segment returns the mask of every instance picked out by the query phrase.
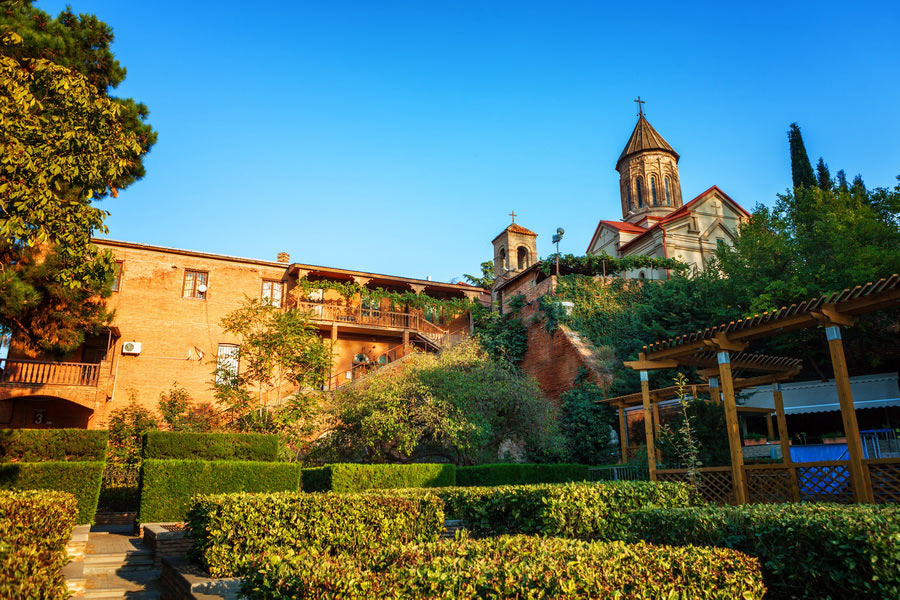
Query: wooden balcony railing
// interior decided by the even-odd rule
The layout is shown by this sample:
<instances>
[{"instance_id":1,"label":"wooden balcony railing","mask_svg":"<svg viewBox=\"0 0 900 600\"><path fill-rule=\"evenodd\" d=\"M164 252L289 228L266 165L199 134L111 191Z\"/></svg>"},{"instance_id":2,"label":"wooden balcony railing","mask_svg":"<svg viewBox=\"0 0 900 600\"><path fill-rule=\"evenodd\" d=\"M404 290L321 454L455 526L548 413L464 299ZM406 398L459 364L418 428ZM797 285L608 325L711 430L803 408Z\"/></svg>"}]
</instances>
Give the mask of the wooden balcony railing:
<instances>
[{"instance_id":1,"label":"wooden balcony railing","mask_svg":"<svg viewBox=\"0 0 900 600\"><path fill-rule=\"evenodd\" d=\"M48 362L28 360L14 360L0 359L0 384L53 385L85 386L96 387L98 383L101 365L97 363L76 363Z\"/></svg>"}]
</instances>

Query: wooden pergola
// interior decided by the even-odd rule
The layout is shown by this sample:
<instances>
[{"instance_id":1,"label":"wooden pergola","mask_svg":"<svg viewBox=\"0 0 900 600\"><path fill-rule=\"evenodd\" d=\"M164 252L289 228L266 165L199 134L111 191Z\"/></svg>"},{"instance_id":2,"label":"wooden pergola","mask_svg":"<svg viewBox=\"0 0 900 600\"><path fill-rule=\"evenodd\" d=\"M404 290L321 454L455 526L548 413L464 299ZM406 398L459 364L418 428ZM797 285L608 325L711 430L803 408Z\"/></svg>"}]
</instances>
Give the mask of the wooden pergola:
<instances>
[{"instance_id":1,"label":"wooden pergola","mask_svg":"<svg viewBox=\"0 0 900 600\"><path fill-rule=\"evenodd\" d=\"M670 388L651 392L648 380L649 370L694 366L703 367L701 374L710 378L706 388L716 399L720 388L724 405L731 461L730 474L732 501L741 504L750 501L746 476L753 470L755 499L802 499L798 483L798 469L817 469L821 480L831 482L834 499L841 499L839 488L842 470L849 471L850 491L855 502L900 501L900 459L864 459L842 340L841 329L855 325L859 315L900 306L900 276L896 275L840 292L826 295L770 312L654 343L644 347L637 360L624 363L641 374L641 401L646 415L651 415L653 400L672 393ZM799 372L800 363L795 359L745 354L751 342L791 331L820 327L824 329L831 358L848 448L849 460L818 463L792 463L786 437L783 406L779 382ZM754 465L749 470L744 464L739 431L735 391L740 388L771 383L782 444L783 463L779 465ZM644 418L651 478L656 480L658 476L653 445L653 425ZM744 379L736 378L735 373L741 370L763 371L766 375ZM611 399L624 407L630 400L630 396Z\"/></svg>"}]
</instances>

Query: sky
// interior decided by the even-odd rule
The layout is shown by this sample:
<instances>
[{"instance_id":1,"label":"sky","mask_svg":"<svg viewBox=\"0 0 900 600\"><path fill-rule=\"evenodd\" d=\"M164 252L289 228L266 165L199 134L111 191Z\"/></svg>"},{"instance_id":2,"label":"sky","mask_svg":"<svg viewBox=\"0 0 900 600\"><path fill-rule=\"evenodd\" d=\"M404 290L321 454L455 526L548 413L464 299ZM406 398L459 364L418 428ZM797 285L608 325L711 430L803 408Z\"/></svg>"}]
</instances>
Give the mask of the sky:
<instances>
[{"instance_id":1,"label":"sky","mask_svg":"<svg viewBox=\"0 0 900 600\"><path fill-rule=\"evenodd\" d=\"M685 202L715 184L748 210L759 203L770 205L791 183L786 132L791 121L799 122L812 162L823 156L833 172L861 173L868 187L894 186L900 169L900 6L895 2L756 2L752 3L630 2L343 2L68 1L76 13L94 13L114 28L113 52L129 73L114 94L144 102L160 139L145 160L147 176L101 205L110 212L108 238L270 260L283 250L296 262L447 281L478 270L480 262L492 259L491 240L517 215L516 222L538 233L538 251L543 257L553 251L550 239L557 226L566 229L560 251L583 255L599 219L621 219L616 161L636 121L635 97L642 96L648 119L682 157L679 166ZM35 5L55 16L68 2L38 0Z\"/></svg>"}]
</instances>

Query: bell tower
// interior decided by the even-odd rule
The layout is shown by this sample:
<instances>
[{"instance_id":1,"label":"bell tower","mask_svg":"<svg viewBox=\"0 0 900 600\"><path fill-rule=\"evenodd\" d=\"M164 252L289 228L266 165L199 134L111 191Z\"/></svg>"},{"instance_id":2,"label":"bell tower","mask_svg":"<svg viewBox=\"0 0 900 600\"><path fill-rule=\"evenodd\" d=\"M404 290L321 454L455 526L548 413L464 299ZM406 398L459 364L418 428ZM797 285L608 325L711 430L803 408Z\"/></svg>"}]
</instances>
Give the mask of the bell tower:
<instances>
[{"instance_id":1,"label":"bell tower","mask_svg":"<svg viewBox=\"0 0 900 600\"><path fill-rule=\"evenodd\" d=\"M509 277L529 267L538 260L536 242L537 234L515 223L516 215L513 211L510 215L512 219L512 223L493 239L494 259L494 274L496 278Z\"/></svg>"},{"instance_id":2,"label":"bell tower","mask_svg":"<svg viewBox=\"0 0 900 600\"><path fill-rule=\"evenodd\" d=\"M643 101L638 96L639 116L637 123L616 164L616 169L620 175L620 190L623 220L632 223L638 223L649 217L661 218L682 206L682 197L678 167L679 155L649 123L642 110Z\"/></svg>"}]
</instances>

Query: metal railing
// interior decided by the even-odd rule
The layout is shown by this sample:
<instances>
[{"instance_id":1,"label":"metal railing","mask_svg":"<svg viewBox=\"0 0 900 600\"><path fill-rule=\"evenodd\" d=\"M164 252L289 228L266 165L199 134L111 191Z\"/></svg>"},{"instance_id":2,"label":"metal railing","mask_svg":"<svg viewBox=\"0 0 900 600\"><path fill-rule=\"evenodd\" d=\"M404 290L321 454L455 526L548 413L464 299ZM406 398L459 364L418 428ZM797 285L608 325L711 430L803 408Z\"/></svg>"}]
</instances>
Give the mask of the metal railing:
<instances>
[{"instance_id":1,"label":"metal railing","mask_svg":"<svg viewBox=\"0 0 900 600\"><path fill-rule=\"evenodd\" d=\"M53 385L87 386L96 387L98 383L101 365L97 363L49 362L29 360L16 360L0 359L0 384Z\"/></svg>"},{"instance_id":2,"label":"metal railing","mask_svg":"<svg viewBox=\"0 0 900 600\"><path fill-rule=\"evenodd\" d=\"M340 372L333 376L332 380L331 389L335 389L344 385L365 377L381 368L389 365L415 351L411 346L401 344L389 349L384 353L378 356L373 363L358 364L349 369Z\"/></svg>"},{"instance_id":3,"label":"metal railing","mask_svg":"<svg viewBox=\"0 0 900 600\"><path fill-rule=\"evenodd\" d=\"M590 481L631 481L643 479L637 467L632 465L610 465L612 466L592 467L588 469Z\"/></svg>"}]
</instances>

